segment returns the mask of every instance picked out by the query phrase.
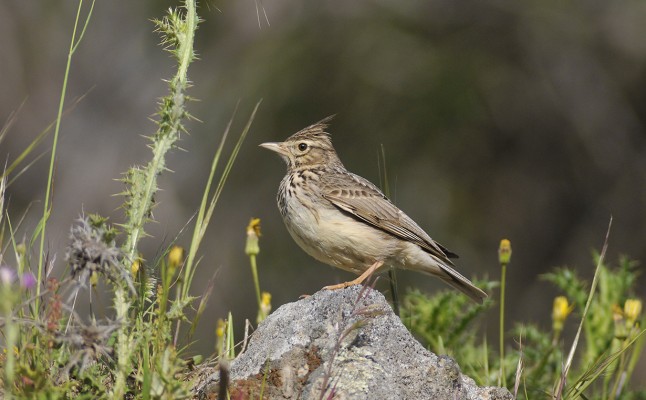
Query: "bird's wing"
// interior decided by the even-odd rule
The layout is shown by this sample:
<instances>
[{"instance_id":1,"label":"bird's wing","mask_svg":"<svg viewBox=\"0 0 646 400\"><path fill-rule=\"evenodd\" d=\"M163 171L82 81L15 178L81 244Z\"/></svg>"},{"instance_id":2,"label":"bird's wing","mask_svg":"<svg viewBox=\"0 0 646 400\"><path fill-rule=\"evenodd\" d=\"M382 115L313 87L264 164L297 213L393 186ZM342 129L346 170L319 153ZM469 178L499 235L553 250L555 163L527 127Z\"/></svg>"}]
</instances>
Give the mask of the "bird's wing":
<instances>
[{"instance_id":1,"label":"bird's wing","mask_svg":"<svg viewBox=\"0 0 646 400\"><path fill-rule=\"evenodd\" d=\"M343 174L331 174L323 177L321 181L322 196L336 207L352 215L362 221L402 239L409 241L418 245L426 251L451 265L449 258L456 258L456 255L432 239L409 217L388 200L384 194L374 185L362 177L347 172Z\"/></svg>"}]
</instances>

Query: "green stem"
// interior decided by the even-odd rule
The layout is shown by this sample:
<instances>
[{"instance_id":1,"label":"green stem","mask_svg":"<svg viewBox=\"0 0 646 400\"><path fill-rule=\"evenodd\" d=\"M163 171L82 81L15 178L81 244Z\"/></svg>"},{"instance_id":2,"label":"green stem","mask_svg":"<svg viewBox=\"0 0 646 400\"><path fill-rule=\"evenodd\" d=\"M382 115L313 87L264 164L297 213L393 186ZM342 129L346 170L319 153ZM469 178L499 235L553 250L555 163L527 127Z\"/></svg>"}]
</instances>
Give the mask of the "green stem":
<instances>
[{"instance_id":1,"label":"green stem","mask_svg":"<svg viewBox=\"0 0 646 400\"><path fill-rule=\"evenodd\" d=\"M388 272L389 276L389 284L391 291L392 301L393 305L393 309L396 315L400 317L400 300L399 296L397 280L397 276L395 268L391 267ZM391 196L388 177L387 173L386 162L385 148L382 142L380 147L381 151L380 155L382 162L379 169L381 184L383 190L385 195L390 199ZM381 165L383 165L383 177L381 173L382 170ZM379 163L379 157L378 159L378 165Z\"/></svg>"},{"instance_id":2,"label":"green stem","mask_svg":"<svg viewBox=\"0 0 646 400\"><path fill-rule=\"evenodd\" d=\"M261 303L261 299L259 283L256 261L256 257L253 253L249 255L251 266L254 283L256 294L258 304L258 308L260 311Z\"/></svg>"},{"instance_id":3,"label":"green stem","mask_svg":"<svg viewBox=\"0 0 646 400\"><path fill-rule=\"evenodd\" d=\"M623 381L624 386L626 382L624 381L626 372L627 362L626 352L624 351L620 356L619 360L615 361L616 369L615 376L615 380L613 385L612 390L609 394L611 399L615 399L619 398L620 390L620 385ZM625 339L621 346L622 349L628 347L628 339Z\"/></svg>"},{"instance_id":4,"label":"green stem","mask_svg":"<svg viewBox=\"0 0 646 400\"><path fill-rule=\"evenodd\" d=\"M500 315L499 322L500 320L499 331L500 361L500 375L503 388L506 387L506 378L504 364L505 364L504 345L504 315L505 301L506 273L507 265L502 263L501 268L501 280L500 303Z\"/></svg>"},{"instance_id":5,"label":"green stem","mask_svg":"<svg viewBox=\"0 0 646 400\"><path fill-rule=\"evenodd\" d=\"M638 362L645 344L646 340L644 340L644 337L640 337L634 345L631 356L626 369L626 381L625 379L626 384L629 382L633 371Z\"/></svg>"},{"instance_id":6,"label":"green stem","mask_svg":"<svg viewBox=\"0 0 646 400\"><path fill-rule=\"evenodd\" d=\"M38 317L41 289L41 283L43 276L44 264L44 250L46 226L51 210L51 200L54 165L55 161L58 139L64 106L67 86L71 64L73 54L82 39L91 17L94 5L94 0L86 19L84 26L77 41L76 36L83 0L79 0L79 2L67 59L62 88L61 91L52 147L45 198L43 210L43 216L39 225L40 238L39 257L37 276L36 295L34 309L34 317Z\"/></svg>"},{"instance_id":7,"label":"green stem","mask_svg":"<svg viewBox=\"0 0 646 400\"><path fill-rule=\"evenodd\" d=\"M10 285L11 284L1 283L3 286L0 291L3 295L2 313L4 322L4 334L6 355L3 368L5 374L4 383L5 388L4 393L6 399L12 399L15 370L15 364L14 347L15 347L18 335L18 329L13 318L12 311L13 301L15 294L11 292L12 289Z\"/></svg>"},{"instance_id":8,"label":"green stem","mask_svg":"<svg viewBox=\"0 0 646 400\"><path fill-rule=\"evenodd\" d=\"M607 369L608 373L604 375L601 395L600 399L607 400L613 396L608 394L612 392L611 386L613 381L613 378L616 374L618 370L617 365L618 361L616 359L610 363L609 362ZM610 354L615 354L619 352L622 346L619 338L613 338L609 350Z\"/></svg>"},{"instance_id":9,"label":"green stem","mask_svg":"<svg viewBox=\"0 0 646 400\"><path fill-rule=\"evenodd\" d=\"M119 399L123 398L125 394L127 378L129 369L132 368L130 361L133 345L128 334L127 312L129 308L126 295L126 289L120 285L115 289L114 300L115 308L118 319L121 325L117 332L117 344L116 348L117 360L117 368L115 382L113 387L112 398Z\"/></svg>"},{"instance_id":10,"label":"green stem","mask_svg":"<svg viewBox=\"0 0 646 400\"><path fill-rule=\"evenodd\" d=\"M526 376L532 374L536 376L543 376L545 366L547 365L551 355L557 350L557 346L560 335L560 332L555 332L555 334L551 345L549 349L543 354L541 358L537 364L534 368L528 369Z\"/></svg>"}]
</instances>

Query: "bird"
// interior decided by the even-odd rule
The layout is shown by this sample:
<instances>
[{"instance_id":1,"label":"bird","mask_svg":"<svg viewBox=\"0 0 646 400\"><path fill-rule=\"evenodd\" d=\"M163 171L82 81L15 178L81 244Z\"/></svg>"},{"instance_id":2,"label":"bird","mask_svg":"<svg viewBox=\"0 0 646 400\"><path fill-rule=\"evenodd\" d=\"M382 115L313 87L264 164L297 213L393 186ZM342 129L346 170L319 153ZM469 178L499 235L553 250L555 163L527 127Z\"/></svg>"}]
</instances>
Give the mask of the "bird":
<instances>
[{"instance_id":1,"label":"bird","mask_svg":"<svg viewBox=\"0 0 646 400\"><path fill-rule=\"evenodd\" d=\"M278 154L287 164L287 172L280 184L277 196L278 208L288 231L296 243L307 253L318 261L360 275L356 279L323 288L333 290L359 284L374 273L381 273L390 266L400 269L418 271L435 277L481 304L488 295L456 270L451 259L458 256L434 240L412 219L391 202L373 183L347 170L338 156L327 131L332 115L295 133L282 142L269 142L258 145Z\"/></svg>"}]
</instances>

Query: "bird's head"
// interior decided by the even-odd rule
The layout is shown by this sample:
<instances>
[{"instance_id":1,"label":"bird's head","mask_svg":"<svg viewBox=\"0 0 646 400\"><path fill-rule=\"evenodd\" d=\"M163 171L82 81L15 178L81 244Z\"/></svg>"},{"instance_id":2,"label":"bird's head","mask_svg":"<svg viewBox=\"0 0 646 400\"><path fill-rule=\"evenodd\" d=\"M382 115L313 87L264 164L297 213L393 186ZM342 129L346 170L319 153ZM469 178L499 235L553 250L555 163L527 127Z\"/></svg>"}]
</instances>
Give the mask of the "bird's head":
<instances>
[{"instance_id":1,"label":"bird's head","mask_svg":"<svg viewBox=\"0 0 646 400\"><path fill-rule=\"evenodd\" d=\"M308 127L307 127L291 136L283 142L269 142L260 144L260 146L275 152L286 162L289 170L305 168L313 168L321 166L330 166L337 167L342 165L334 149L329 135L325 130L328 126L327 122L333 117L328 117Z\"/></svg>"}]
</instances>

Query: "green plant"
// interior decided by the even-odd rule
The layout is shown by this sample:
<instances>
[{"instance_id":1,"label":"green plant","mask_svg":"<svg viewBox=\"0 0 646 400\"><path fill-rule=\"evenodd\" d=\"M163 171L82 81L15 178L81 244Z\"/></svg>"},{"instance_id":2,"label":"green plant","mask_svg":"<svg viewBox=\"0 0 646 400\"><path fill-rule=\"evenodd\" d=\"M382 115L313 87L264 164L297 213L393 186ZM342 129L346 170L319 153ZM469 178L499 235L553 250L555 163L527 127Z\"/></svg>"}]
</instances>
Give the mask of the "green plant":
<instances>
[{"instance_id":1,"label":"green plant","mask_svg":"<svg viewBox=\"0 0 646 400\"><path fill-rule=\"evenodd\" d=\"M191 117L187 110L188 67L195 58L193 48L194 36L199 22L195 0L186 0L181 7L169 10L166 17L154 21L165 45L177 62L177 72L169 82L169 94L161 100L157 120L158 129L150 138L151 160L144 165L131 168L122 179L125 185L123 209L126 217L122 224L110 224L107 218L95 214L83 215L73 224L64 261L67 266L66 276L59 280L50 276L47 266L54 262L44 252L46 225L52 209L50 197L56 150L72 56L78 47L93 9L89 10L81 34L76 34L83 7L80 0L78 9L54 134L43 216L29 242L16 242L16 231L20 224L14 226L9 218L5 218L4 201L7 179L47 135L51 128L44 129L0 178L0 333L3 339L0 366L3 398L113 398L178 399L190 396L190 381L185 378L190 360L182 359L187 346L179 342L181 325L189 325L188 343L213 287L211 283L195 312L190 312L196 297L189 294L197 264L196 255L224 185L259 105L255 107L221 173L216 174L231 123L227 127L215 154L186 257L184 249L175 244L180 235L159 255L148 261L139 251L139 241L146 236L146 224L151 220L155 193L159 190L157 177L167 171L166 157L186 130L184 122ZM113 319L97 319L92 302L89 315L79 315L75 309L77 297L90 295L102 286L113 301ZM35 267L31 265L29 255L37 239L40 243ZM227 353L233 358L233 329L229 323ZM13 250L15 267L10 266L5 256L7 247ZM0 141L8 129L2 128ZM40 282L46 277L46 285L41 287ZM33 267L37 274L30 274Z\"/></svg>"},{"instance_id":2,"label":"green plant","mask_svg":"<svg viewBox=\"0 0 646 400\"><path fill-rule=\"evenodd\" d=\"M505 299L506 277L506 273L507 267L510 261L512 252L511 247L511 242L507 239L501 240L498 252L499 256L499 263L501 267L500 294L500 298L499 302L500 306L499 317L499 344L500 358L504 360L504 342L505 330L504 326L505 316L504 309L505 311ZM498 383L506 386L507 384L505 370L505 363L500 363L500 374L501 382Z\"/></svg>"},{"instance_id":3,"label":"green plant","mask_svg":"<svg viewBox=\"0 0 646 400\"><path fill-rule=\"evenodd\" d=\"M486 344L481 344L473 326L486 310L490 309L494 304L493 300L487 299L481 304L477 304L468 298L457 292L452 290L441 291L432 296L417 290L409 290L403 298L402 315L402 320L406 326L434 352L438 354L445 354L455 358L464 369L466 373L472 375L480 384L496 382L490 378L487 363L489 351ZM479 281L474 281L475 285L488 292L497 286L497 282Z\"/></svg>"},{"instance_id":4,"label":"green plant","mask_svg":"<svg viewBox=\"0 0 646 400\"><path fill-rule=\"evenodd\" d=\"M630 388L628 384L644 346L642 302L634 296L637 273L637 263L621 256L617 266L610 266L603 261L606 246L601 254L595 253L593 258L598 267L595 276L596 288L587 284L575 271L567 268L559 268L544 276L545 280L557 286L565 295L556 297L552 309L552 329L545 329L535 325L516 324L510 333L523 345L516 351L510 349L502 356L493 352L485 339L478 339L479 317L494 303L490 300L481 306L469 303L459 295L446 291L430 296L414 290L408 292L404 299L404 323L436 353L449 355L455 358L467 374L475 378L478 383L490 385L499 381L515 382L514 391L518 398L532 399L549 397L571 399L582 398L589 399L646 398L646 391ZM568 370L562 365L568 352L563 347L561 336L565 321L572 312L581 319L582 336L571 349L571 378L566 380ZM496 285L492 282L478 282L479 286L488 291ZM500 371L505 371L506 377L500 377ZM587 304L588 313L581 308Z\"/></svg>"}]
</instances>

